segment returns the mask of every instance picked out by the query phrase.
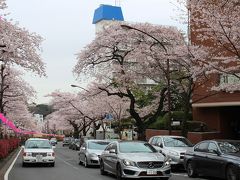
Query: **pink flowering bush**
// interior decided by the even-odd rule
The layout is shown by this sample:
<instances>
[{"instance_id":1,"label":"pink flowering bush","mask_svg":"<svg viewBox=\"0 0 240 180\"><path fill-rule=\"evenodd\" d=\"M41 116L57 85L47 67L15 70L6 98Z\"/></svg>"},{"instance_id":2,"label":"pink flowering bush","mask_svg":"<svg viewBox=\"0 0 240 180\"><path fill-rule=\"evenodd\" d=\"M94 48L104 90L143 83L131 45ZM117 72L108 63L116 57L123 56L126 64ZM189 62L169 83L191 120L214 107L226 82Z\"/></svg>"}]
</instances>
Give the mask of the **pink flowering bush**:
<instances>
[{"instance_id":1,"label":"pink flowering bush","mask_svg":"<svg viewBox=\"0 0 240 180\"><path fill-rule=\"evenodd\" d=\"M10 152L11 152L19 146L19 139L13 138L11 139L1 139L0 142L0 159L7 157Z\"/></svg>"}]
</instances>

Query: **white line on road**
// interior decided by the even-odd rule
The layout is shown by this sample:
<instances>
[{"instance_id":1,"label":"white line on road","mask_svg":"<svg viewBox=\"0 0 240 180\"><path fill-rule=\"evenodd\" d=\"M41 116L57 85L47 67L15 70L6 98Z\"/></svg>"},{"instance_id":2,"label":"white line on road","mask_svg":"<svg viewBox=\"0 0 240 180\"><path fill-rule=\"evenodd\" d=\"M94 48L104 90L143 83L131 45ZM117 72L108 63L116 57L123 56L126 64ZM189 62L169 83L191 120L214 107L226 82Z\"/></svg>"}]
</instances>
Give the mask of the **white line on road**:
<instances>
[{"instance_id":1,"label":"white line on road","mask_svg":"<svg viewBox=\"0 0 240 180\"><path fill-rule=\"evenodd\" d=\"M56 157L56 158L62 161L73 168L79 170L79 168L75 167L75 166L69 163L63 159L57 156Z\"/></svg>"},{"instance_id":2,"label":"white line on road","mask_svg":"<svg viewBox=\"0 0 240 180\"><path fill-rule=\"evenodd\" d=\"M18 153L16 157L6 172L4 176L4 180L8 180L8 176L16 161L18 157L22 150L22 148L21 148Z\"/></svg>"}]
</instances>

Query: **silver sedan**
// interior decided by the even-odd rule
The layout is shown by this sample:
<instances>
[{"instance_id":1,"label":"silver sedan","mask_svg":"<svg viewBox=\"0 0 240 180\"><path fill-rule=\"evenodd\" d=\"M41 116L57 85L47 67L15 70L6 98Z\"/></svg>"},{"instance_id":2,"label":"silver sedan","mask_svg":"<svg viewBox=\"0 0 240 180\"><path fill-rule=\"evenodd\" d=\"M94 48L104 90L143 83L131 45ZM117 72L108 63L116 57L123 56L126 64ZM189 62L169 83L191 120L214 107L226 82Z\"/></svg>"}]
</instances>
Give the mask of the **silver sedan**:
<instances>
[{"instance_id":1,"label":"silver sedan","mask_svg":"<svg viewBox=\"0 0 240 180\"><path fill-rule=\"evenodd\" d=\"M87 167L91 165L99 165L99 157L106 147L110 142L111 141L101 140L86 140L81 147L79 153L79 164L83 164L86 168Z\"/></svg>"},{"instance_id":2,"label":"silver sedan","mask_svg":"<svg viewBox=\"0 0 240 180\"><path fill-rule=\"evenodd\" d=\"M169 159L164 156L160 153L157 152L153 146L146 142L138 141L117 141L109 144L103 152L100 158L100 171L102 175L106 174L107 172L116 175L119 180L126 178L155 178L168 179L171 175L171 169Z\"/></svg>"}]
</instances>

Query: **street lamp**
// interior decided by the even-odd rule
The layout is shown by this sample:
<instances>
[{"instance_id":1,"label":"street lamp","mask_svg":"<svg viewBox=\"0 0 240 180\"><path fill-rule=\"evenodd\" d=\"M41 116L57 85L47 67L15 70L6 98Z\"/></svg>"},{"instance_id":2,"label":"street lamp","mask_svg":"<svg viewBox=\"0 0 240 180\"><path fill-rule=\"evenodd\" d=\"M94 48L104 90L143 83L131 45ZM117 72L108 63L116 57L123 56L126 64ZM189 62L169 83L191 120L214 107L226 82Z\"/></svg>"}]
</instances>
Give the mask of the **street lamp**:
<instances>
[{"instance_id":1,"label":"street lamp","mask_svg":"<svg viewBox=\"0 0 240 180\"><path fill-rule=\"evenodd\" d=\"M90 91L84 88L77 85L72 84L71 87L72 87L76 88L74 87L79 88L88 92L90 92Z\"/></svg>"},{"instance_id":2,"label":"street lamp","mask_svg":"<svg viewBox=\"0 0 240 180\"><path fill-rule=\"evenodd\" d=\"M172 123L171 116L171 99L170 82L170 68L169 59L167 59L166 75L167 83L167 98L169 121L169 132L170 136L172 132L171 121ZM155 37L148 33L139 29L128 25L122 24L121 26L123 29L134 30L146 35L147 36L153 39L162 47L166 54L168 54L168 51L166 47L165 48L165 43L164 43L160 41Z\"/></svg>"}]
</instances>

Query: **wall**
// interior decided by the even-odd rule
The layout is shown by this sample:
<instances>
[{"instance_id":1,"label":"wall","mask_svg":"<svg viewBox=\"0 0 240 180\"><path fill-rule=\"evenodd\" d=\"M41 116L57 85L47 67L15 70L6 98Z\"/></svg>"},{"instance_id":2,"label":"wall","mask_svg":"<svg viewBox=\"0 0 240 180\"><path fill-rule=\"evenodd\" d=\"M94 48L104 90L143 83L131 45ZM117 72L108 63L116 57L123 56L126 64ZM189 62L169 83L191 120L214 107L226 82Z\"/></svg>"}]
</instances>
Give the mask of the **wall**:
<instances>
[{"instance_id":1,"label":"wall","mask_svg":"<svg viewBox=\"0 0 240 180\"><path fill-rule=\"evenodd\" d=\"M220 116L218 108L210 107L198 108L194 108L193 106L193 115L194 121L201 121L205 123L206 123L210 130L219 131L221 131Z\"/></svg>"}]
</instances>

